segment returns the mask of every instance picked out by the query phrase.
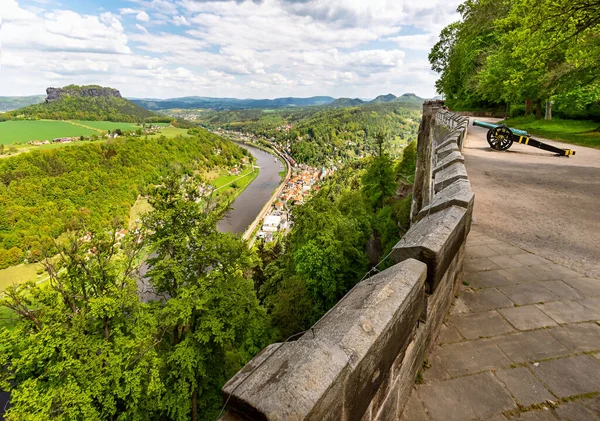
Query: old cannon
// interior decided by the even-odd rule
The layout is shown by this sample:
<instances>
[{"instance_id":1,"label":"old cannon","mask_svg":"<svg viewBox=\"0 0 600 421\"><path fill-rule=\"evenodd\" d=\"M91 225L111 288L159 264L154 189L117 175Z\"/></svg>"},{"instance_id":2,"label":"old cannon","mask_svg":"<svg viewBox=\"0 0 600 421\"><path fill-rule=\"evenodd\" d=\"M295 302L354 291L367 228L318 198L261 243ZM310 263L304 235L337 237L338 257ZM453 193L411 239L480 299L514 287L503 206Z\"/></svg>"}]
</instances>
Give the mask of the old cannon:
<instances>
[{"instance_id":1,"label":"old cannon","mask_svg":"<svg viewBox=\"0 0 600 421\"><path fill-rule=\"evenodd\" d=\"M504 124L498 125L491 123L474 120L473 125L489 129L487 133L487 141L492 149L502 151L509 149L512 145L515 142L538 148L544 150L555 153L559 156L568 156L575 155L575 151L568 149L562 149L537 140L532 138L528 132L520 129L510 128Z\"/></svg>"}]
</instances>

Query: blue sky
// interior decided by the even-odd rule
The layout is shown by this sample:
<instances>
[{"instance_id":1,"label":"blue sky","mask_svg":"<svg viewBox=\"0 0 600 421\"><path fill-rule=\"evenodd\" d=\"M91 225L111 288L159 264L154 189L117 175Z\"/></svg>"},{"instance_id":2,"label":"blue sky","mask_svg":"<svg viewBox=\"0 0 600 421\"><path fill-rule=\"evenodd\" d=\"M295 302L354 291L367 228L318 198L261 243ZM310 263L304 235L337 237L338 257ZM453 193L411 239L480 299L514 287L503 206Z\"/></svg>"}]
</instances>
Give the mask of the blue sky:
<instances>
[{"instance_id":1,"label":"blue sky","mask_svg":"<svg viewBox=\"0 0 600 421\"><path fill-rule=\"evenodd\" d=\"M58 87L70 84L95 84L114 87L127 97L224 96L246 98L264 98L323 95L370 98L380 94L413 92L424 97L434 97L436 74L429 69L427 55L442 28L457 19L457 0L233 0L102 0L0 0L0 53L0 96L42 94L48 86Z\"/></svg>"}]
</instances>

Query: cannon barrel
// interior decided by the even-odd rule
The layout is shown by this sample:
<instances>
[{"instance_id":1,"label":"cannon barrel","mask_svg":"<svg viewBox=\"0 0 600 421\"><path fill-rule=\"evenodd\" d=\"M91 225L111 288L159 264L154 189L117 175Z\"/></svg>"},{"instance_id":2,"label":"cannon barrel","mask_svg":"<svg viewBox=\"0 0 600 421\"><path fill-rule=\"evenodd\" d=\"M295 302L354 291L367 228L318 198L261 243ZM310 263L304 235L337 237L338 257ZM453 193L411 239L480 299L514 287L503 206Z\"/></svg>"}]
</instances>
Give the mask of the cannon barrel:
<instances>
[{"instance_id":1,"label":"cannon barrel","mask_svg":"<svg viewBox=\"0 0 600 421\"><path fill-rule=\"evenodd\" d=\"M473 120L473 125L489 129L494 129L498 127L500 126L492 123L484 122L476 120ZM509 128L512 133L519 136L528 136L528 132L523 130L513 128Z\"/></svg>"}]
</instances>

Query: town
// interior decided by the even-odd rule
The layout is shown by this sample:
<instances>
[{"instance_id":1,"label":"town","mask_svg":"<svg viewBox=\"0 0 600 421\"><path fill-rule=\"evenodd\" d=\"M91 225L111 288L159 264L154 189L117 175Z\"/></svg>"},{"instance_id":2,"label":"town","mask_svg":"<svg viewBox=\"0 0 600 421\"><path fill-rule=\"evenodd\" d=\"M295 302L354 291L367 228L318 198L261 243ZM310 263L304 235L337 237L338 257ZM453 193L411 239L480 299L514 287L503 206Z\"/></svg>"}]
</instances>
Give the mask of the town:
<instances>
[{"instance_id":1,"label":"town","mask_svg":"<svg viewBox=\"0 0 600 421\"><path fill-rule=\"evenodd\" d=\"M304 164L298 163L289 155L289 148L282 149L272 140L249 133L244 133L218 128L214 133L234 141L250 144L262 148L268 148L275 152L282 159L286 161L289 167L289 171L280 188L267 209L259 216L262 220L251 240L252 243L257 239L267 242L271 242L288 233L293 225L293 207L301 205L307 201L312 193L319 190L321 182L336 171L338 167L327 168L323 167L317 168ZM290 130L292 125L286 125L282 130Z\"/></svg>"}]
</instances>

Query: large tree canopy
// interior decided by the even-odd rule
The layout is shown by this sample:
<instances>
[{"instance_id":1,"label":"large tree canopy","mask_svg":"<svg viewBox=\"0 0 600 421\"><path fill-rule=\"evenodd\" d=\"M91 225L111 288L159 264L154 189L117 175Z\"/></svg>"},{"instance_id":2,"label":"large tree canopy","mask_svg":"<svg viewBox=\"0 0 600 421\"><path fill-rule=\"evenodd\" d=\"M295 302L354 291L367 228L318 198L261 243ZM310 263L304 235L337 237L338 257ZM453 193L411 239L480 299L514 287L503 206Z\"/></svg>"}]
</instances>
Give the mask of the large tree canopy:
<instances>
[{"instance_id":1,"label":"large tree canopy","mask_svg":"<svg viewBox=\"0 0 600 421\"><path fill-rule=\"evenodd\" d=\"M458 7L463 19L442 29L439 42L432 48L429 58L433 70L441 73L436 85L439 92L445 94L450 107L476 108L529 100L538 102L553 99L565 107L582 109L600 101L600 2L593 0L518 0L514 1L469 0Z\"/></svg>"}]
</instances>

